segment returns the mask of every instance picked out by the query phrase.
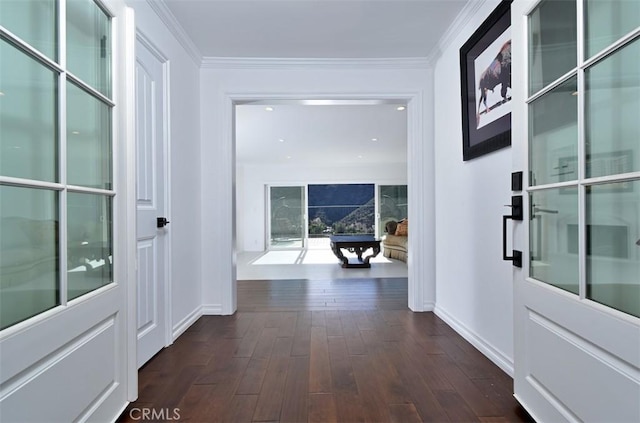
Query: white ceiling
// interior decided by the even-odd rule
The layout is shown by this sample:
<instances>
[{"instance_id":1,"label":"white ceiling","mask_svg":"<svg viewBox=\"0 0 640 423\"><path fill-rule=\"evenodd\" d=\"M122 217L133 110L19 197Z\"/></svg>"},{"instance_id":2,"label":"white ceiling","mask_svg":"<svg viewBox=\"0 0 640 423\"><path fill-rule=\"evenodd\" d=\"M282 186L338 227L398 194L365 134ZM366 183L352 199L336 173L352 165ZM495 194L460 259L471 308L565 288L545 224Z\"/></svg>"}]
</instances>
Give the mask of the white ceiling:
<instances>
[{"instance_id":1,"label":"white ceiling","mask_svg":"<svg viewBox=\"0 0 640 423\"><path fill-rule=\"evenodd\" d=\"M163 0L202 54L207 57L334 58L380 58L427 57L465 5L468 0Z\"/></svg>"},{"instance_id":2,"label":"white ceiling","mask_svg":"<svg viewBox=\"0 0 640 423\"><path fill-rule=\"evenodd\" d=\"M236 158L240 163L263 164L267 162L271 164L291 164L308 166L322 164L331 166L376 164L383 163L407 163L407 111L397 111L398 104L362 105L297 105L273 104L273 111L266 111L267 104L259 105L236 105Z\"/></svg>"},{"instance_id":3,"label":"white ceiling","mask_svg":"<svg viewBox=\"0 0 640 423\"><path fill-rule=\"evenodd\" d=\"M147 0L163 1L203 56L221 58L320 59L366 59L425 58L430 55L457 16L469 0ZM320 106L274 104L274 112L265 112L265 105L246 105L237 107L236 155L239 163L291 163L310 165L319 163L350 164L406 163L406 149L407 133L406 112L397 112L396 105Z\"/></svg>"}]
</instances>

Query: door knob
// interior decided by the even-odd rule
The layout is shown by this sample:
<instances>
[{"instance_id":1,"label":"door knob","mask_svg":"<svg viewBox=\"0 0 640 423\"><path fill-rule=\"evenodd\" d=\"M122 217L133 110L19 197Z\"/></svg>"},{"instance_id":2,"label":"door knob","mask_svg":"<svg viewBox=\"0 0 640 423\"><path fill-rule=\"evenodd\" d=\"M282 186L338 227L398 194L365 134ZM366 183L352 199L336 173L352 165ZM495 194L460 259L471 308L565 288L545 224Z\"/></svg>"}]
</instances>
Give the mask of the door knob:
<instances>
[{"instance_id":1,"label":"door knob","mask_svg":"<svg viewBox=\"0 0 640 423\"><path fill-rule=\"evenodd\" d=\"M162 228L168 224L171 222L166 219L168 218L162 217L157 217L157 228Z\"/></svg>"}]
</instances>

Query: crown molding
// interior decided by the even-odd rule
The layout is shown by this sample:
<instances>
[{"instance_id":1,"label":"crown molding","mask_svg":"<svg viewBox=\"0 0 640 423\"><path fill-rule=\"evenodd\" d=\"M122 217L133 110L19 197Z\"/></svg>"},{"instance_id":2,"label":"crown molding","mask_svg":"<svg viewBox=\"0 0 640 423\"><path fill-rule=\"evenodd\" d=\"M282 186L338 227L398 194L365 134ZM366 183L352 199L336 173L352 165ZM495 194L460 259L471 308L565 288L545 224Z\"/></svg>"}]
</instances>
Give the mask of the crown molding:
<instances>
[{"instance_id":1,"label":"crown molding","mask_svg":"<svg viewBox=\"0 0 640 423\"><path fill-rule=\"evenodd\" d=\"M147 3L174 36L180 45L184 48L187 53L194 61L197 65L201 64L203 56L192 40L187 34L167 5L164 0L146 0Z\"/></svg>"},{"instance_id":2,"label":"crown molding","mask_svg":"<svg viewBox=\"0 0 640 423\"><path fill-rule=\"evenodd\" d=\"M297 70L326 69L427 69L431 67L431 63L425 58L421 57L399 58L283 58L248 58L238 57L234 58L220 57L204 57L201 64L201 68L216 69L293 69Z\"/></svg>"},{"instance_id":3,"label":"crown molding","mask_svg":"<svg viewBox=\"0 0 640 423\"><path fill-rule=\"evenodd\" d=\"M427 57L427 60L431 63L435 63L443 52L448 48L455 39L469 23L474 18L477 13L489 0L471 0L473 1L468 1L464 7L444 34L440 39L436 46Z\"/></svg>"}]
</instances>

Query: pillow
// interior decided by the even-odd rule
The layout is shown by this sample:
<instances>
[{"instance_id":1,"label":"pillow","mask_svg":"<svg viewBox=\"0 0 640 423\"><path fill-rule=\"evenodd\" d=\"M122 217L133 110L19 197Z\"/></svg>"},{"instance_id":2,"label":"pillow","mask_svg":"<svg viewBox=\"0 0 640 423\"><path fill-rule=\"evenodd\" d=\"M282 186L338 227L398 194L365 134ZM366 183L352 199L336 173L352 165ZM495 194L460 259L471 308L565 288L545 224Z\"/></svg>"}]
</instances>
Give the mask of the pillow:
<instances>
[{"instance_id":1,"label":"pillow","mask_svg":"<svg viewBox=\"0 0 640 423\"><path fill-rule=\"evenodd\" d=\"M397 227L395 233L396 236L407 236L408 234L408 219L404 219L399 222L398 221Z\"/></svg>"},{"instance_id":2,"label":"pillow","mask_svg":"<svg viewBox=\"0 0 640 423\"><path fill-rule=\"evenodd\" d=\"M395 234L397 227L398 223L392 219L385 224L385 232L389 234Z\"/></svg>"}]
</instances>

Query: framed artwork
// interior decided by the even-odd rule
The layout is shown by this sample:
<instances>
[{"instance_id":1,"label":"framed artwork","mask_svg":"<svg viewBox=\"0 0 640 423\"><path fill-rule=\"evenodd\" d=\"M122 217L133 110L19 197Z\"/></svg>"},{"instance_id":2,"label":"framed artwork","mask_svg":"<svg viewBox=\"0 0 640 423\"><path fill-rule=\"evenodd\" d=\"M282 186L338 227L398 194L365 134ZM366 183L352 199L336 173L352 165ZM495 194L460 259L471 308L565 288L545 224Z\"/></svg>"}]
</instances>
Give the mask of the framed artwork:
<instances>
[{"instance_id":1,"label":"framed artwork","mask_svg":"<svg viewBox=\"0 0 640 423\"><path fill-rule=\"evenodd\" d=\"M463 138L463 160L467 161L511 145L511 46L510 13L511 0L503 0L499 5L460 49Z\"/></svg>"}]
</instances>

